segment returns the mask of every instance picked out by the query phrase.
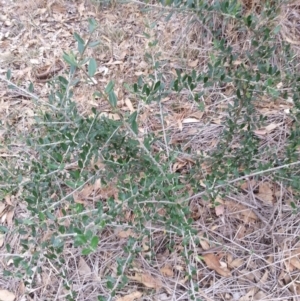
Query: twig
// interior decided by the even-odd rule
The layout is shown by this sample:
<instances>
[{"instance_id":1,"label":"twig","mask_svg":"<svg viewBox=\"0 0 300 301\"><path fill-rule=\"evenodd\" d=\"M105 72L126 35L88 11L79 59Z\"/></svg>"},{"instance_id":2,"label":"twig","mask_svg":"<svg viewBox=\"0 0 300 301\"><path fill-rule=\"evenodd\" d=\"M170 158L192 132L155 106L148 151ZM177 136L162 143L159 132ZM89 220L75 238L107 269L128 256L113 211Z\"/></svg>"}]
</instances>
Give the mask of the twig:
<instances>
[{"instance_id":1,"label":"twig","mask_svg":"<svg viewBox=\"0 0 300 301\"><path fill-rule=\"evenodd\" d=\"M296 162L291 163L276 167L265 170L263 170L237 178L227 182L227 183L215 186L214 188L216 189L221 188L233 183L237 182L241 180L247 179L250 177L252 177L266 173L278 170L283 168L287 168L292 166L300 164L300 161L296 161ZM196 194L184 200L184 202L186 202L198 197L199 197L206 193L206 191L202 191L202 192Z\"/></svg>"}]
</instances>

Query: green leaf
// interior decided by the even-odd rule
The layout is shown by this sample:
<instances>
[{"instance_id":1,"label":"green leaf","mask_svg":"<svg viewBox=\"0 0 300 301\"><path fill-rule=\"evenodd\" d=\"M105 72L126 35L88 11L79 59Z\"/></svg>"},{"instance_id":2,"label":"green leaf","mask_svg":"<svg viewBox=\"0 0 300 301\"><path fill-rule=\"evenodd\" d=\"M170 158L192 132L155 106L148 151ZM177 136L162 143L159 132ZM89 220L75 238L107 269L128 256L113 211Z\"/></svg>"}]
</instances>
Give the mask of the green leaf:
<instances>
[{"instance_id":1,"label":"green leaf","mask_svg":"<svg viewBox=\"0 0 300 301\"><path fill-rule=\"evenodd\" d=\"M87 244L87 238L84 236L86 235L80 234L76 236L75 239L75 243L77 246L84 245L86 242Z\"/></svg>"},{"instance_id":2,"label":"green leaf","mask_svg":"<svg viewBox=\"0 0 300 301\"><path fill-rule=\"evenodd\" d=\"M9 81L11 78L11 71L12 70L8 69L6 75L6 76Z\"/></svg>"},{"instance_id":3,"label":"green leaf","mask_svg":"<svg viewBox=\"0 0 300 301\"><path fill-rule=\"evenodd\" d=\"M281 29L281 25L277 25L274 29L273 31L275 35L279 33Z\"/></svg>"},{"instance_id":4,"label":"green leaf","mask_svg":"<svg viewBox=\"0 0 300 301\"><path fill-rule=\"evenodd\" d=\"M5 233L7 233L9 231L7 227L0 225L0 232Z\"/></svg>"},{"instance_id":5,"label":"green leaf","mask_svg":"<svg viewBox=\"0 0 300 301\"><path fill-rule=\"evenodd\" d=\"M54 221L55 219L56 221L56 218L51 212L47 211L46 210L46 214L49 219Z\"/></svg>"},{"instance_id":6,"label":"green leaf","mask_svg":"<svg viewBox=\"0 0 300 301\"><path fill-rule=\"evenodd\" d=\"M83 54L84 50L85 46L84 48L85 43L83 39L75 32L74 34L74 38L77 40L78 44L78 50L80 54Z\"/></svg>"},{"instance_id":7,"label":"green leaf","mask_svg":"<svg viewBox=\"0 0 300 301\"><path fill-rule=\"evenodd\" d=\"M81 253L83 254L81 255L88 255L92 253L94 251L88 248L84 248L86 249L83 249Z\"/></svg>"},{"instance_id":8,"label":"green leaf","mask_svg":"<svg viewBox=\"0 0 300 301\"><path fill-rule=\"evenodd\" d=\"M63 58L69 65L74 67L78 67L78 64L75 58L74 54L70 54L64 53Z\"/></svg>"},{"instance_id":9,"label":"green leaf","mask_svg":"<svg viewBox=\"0 0 300 301\"><path fill-rule=\"evenodd\" d=\"M104 91L105 91L106 94L108 94L112 91L114 86L114 82L112 81L110 81L106 87Z\"/></svg>"},{"instance_id":10,"label":"green leaf","mask_svg":"<svg viewBox=\"0 0 300 301\"><path fill-rule=\"evenodd\" d=\"M102 92L96 91L93 93L93 97L96 98L100 98L104 96Z\"/></svg>"},{"instance_id":11,"label":"green leaf","mask_svg":"<svg viewBox=\"0 0 300 301\"><path fill-rule=\"evenodd\" d=\"M89 61L88 69L88 73L90 77L93 77L95 74L97 70L97 64L95 59L93 58L92 57Z\"/></svg>"},{"instance_id":12,"label":"green leaf","mask_svg":"<svg viewBox=\"0 0 300 301\"><path fill-rule=\"evenodd\" d=\"M129 116L128 121L132 129L135 134L138 134L138 128L136 120L137 116L137 111L134 112Z\"/></svg>"},{"instance_id":13,"label":"green leaf","mask_svg":"<svg viewBox=\"0 0 300 301\"><path fill-rule=\"evenodd\" d=\"M74 189L77 188L77 184L72 181L66 181L65 184L69 187Z\"/></svg>"},{"instance_id":14,"label":"green leaf","mask_svg":"<svg viewBox=\"0 0 300 301\"><path fill-rule=\"evenodd\" d=\"M143 35L148 39L150 39L150 35L148 33L144 32L143 31Z\"/></svg>"},{"instance_id":15,"label":"green leaf","mask_svg":"<svg viewBox=\"0 0 300 301\"><path fill-rule=\"evenodd\" d=\"M161 82L159 81L157 82L156 82L153 89L153 93L157 92L157 91L160 87L161 86Z\"/></svg>"},{"instance_id":16,"label":"green leaf","mask_svg":"<svg viewBox=\"0 0 300 301\"><path fill-rule=\"evenodd\" d=\"M99 239L97 236L94 236L91 241L90 245L91 249L95 250L96 249L98 245Z\"/></svg>"},{"instance_id":17,"label":"green leaf","mask_svg":"<svg viewBox=\"0 0 300 301\"><path fill-rule=\"evenodd\" d=\"M109 96L109 102L111 106L115 108L117 104L117 98L115 93L113 92L115 91L111 91L108 96Z\"/></svg>"},{"instance_id":18,"label":"green leaf","mask_svg":"<svg viewBox=\"0 0 300 301\"><path fill-rule=\"evenodd\" d=\"M34 87L32 82L30 82L28 89L31 93L34 92Z\"/></svg>"},{"instance_id":19,"label":"green leaf","mask_svg":"<svg viewBox=\"0 0 300 301\"><path fill-rule=\"evenodd\" d=\"M88 45L89 48L93 48L97 46L102 42L99 41L92 41L94 42L90 42Z\"/></svg>"},{"instance_id":20,"label":"green leaf","mask_svg":"<svg viewBox=\"0 0 300 301\"><path fill-rule=\"evenodd\" d=\"M88 19L89 27L89 31L90 33L94 32L97 27L97 21L96 23L95 19L91 18Z\"/></svg>"}]
</instances>

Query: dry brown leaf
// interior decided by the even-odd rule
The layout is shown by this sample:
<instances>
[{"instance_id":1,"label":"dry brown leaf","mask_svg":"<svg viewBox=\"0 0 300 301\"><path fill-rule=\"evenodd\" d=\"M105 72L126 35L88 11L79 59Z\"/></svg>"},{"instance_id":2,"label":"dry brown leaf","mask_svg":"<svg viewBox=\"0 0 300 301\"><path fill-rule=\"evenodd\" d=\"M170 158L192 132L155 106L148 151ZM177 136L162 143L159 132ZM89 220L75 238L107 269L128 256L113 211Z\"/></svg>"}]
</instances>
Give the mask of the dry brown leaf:
<instances>
[{"instance_id":1,"label":"dry brown leaf","mask_svg":"<svg viewBox=\"0 0 300 301\"><path fill-rule=\"evenodd\" d=\"M250 209L246 209L246 210L241 211L241 215L244 217L241 219L244 223L250 223L258 219L256 214Z\"/></svg>"},{"instance_id":2,"label":"dry brown leaf","mask_svg":"<svg viewBox=\"0 0 300 301\"><path fill-rule=\"evenodd\" d=\"M77 203L85 205L86 203L86 201L81 198L83 197L81 197L79 192L74 192L73 195L74 202Z\"/></svg>"},{"instance_id":3,"label":"dry brown leaf","mask_svg":"<svg viewBox=\"0 0 300 301\"><path fill-rule=\"evenodd\" d=\"M189 116L192 117L193 117L199 120L202 119L202 118L204 114L204 112L200 111L198 111L193 113Z\"/></svg>"},{"instance_id":4,"label":"dry brown leaf","mask_svg":"<svg viewBox=\"0 0 300 301\"><path fill-rule=\"evenodd\" d=\"M142 248L144 252L146 252L150 250L149 243L149 239L146 235L144 238L143 236L142 243Z\"/></svg>"},{"instance_id":5,"label":"dry brown leaf","mask_svg":"<svg viewBox=\"0 0 300 301\"><path fill-rule=\"evenodd\" d=\"M254 133L259 136L262 136L267 134L268 132L264 129L257 129L259 130L254 130Z\"/></svg>"},{"instance_id":6,"label":"dry brown leaf","mask_svg":"<svg viewBox=\"0 0 300 301\"><path fill-rule=\"evenodd\" d=\"M192 67L196 67L199 61L197 58L195 61L190 61L188 64L188 66L194 68Z\"/></svg>"},{"instance_id":7,"label":"dry brown leaf","mask_svg":"<svg viewBox=\"0 0 300 301\"><path fill-rule=\"evenodd\" d=\"M5 211L2 216L1 218L1 222L2 224L5 223L7 215L7 211Z\"/></svg>"},{"instance_id":8,"label":"dry brown leaf","mask_svg":"<svg viewBox=\"0 0 300 301\"><path fill-rule=\"evenodd\" d=\"M200 238L200 244L203 249L204 250L208 250L210 247L209 243L205 240L201 240Z\"/></svg>"},{"instance_id":9,"label":"dry brown leaf","mask_svg":"<svg viewBox=\"0 0 300 301\"><path fill-rule=\"evenodd\" d=\"M223 205L219 205L215 207L215 213L218 217L219 216L224 214L225 206Z\"/></svg>"},{"instance_id":10,"label":"dry brown leaf","mask_svg":"<svg viewBox=\"0 0 300 301\"><path fill-rule=\"evenodd\" d=\"M11 226L13 223L14 209L13 209L9 211L8 210L6 217L6 221L8 226Z\"/></svg>"},{"instance_id":11,"label":"dry brown leaf","mask_svg":"<svg viewBox=\"0 0 300 301\"><path fill-rule=\"evenodd\" d=\"M133 113L135 111L131 101L129 100L131 99L126 98L125 101L126 106L128 107L131 113Z\"/></svg>"},{"instance_id":12,"label":"dry brown leaf","mask_svg":"<svg viewBox=\"0 0 300 301\"><path fill-rule=\"evenodd\" d=\"M169 277L173 277L174 273L173 274L173 270L171 266L166 264L166 265L163 266L160 270L161 273L165 276Z\"/></svg>"},{"instance_id":13,"label":"dry brown leaf","mask_svg":"<svg viewBox=\"0 0 300 301\"><path fill-rule=\"evenodd\" d=\"M81 18L82 16L85 11L85 5L83 1L78 7L78 11Z\"/></svg>"},{"instance_id":14,"label":"dry brown leaf","mask_svg":"<svg viewBox=\"0 0 300 301\"><path fill-rule=\"evenodd\" d=\"M222 267L218 258L212 253L208 253L208 254L203 255L204 260L208 268L215 270L217 273L224 277L228 277L231 276L231 272L229 271L227 267Z\"/></svg>"},{"instance_id":15,"label":"dry brown leaf","mask_svg":"<svg viewBox=\"0 0 300 301\"><path fill-rule=\"evenodd\" d=\"M296 269L300 270L300 261L298 257L300 254L300 248L294 250L289 257L290 258L287 258L285 263L286 263L287 270L290 272L294 271Z\"/></svg>"},{"instance_id":16,"label":"dry brown leaf","mask_svg":"<svg viewBox=\"0 0 300 301\"><path fill-rule=\"evenodd\" d=\"M185 166L186 166L187 162L175 162L172 167L173 172L175 172L181 169Z\"/></svg>"},{"instance_id":17,"label":"dry brown leaf","mask_svg":"<svg viewBox=\"0 0 300 301\"><path fill-rule=\"evenodd\" d=\"M177 122L179 130L182 131L183 129L183 125L181 120L179 119L178 118Z\"/></svg>"},{"instance_id":18,"label":"dry brown leaf","mask_svg":"<svg viewBox=\"0 0 300 301\"><path fill-rule=\"evenodd\" d=\"M279 125L280 127L280 124L276 124L272 123L271 124L265 127L265 130L266 128L267 132L270 132L277 128Z\"/></svg>"},{"instance_id":19,"label":"dry brown leaf","mask_svg":"<svg viewBox=\"0 0 300 301\"><path fill-rule=\"evenodd\" d=\"M233 260L229 263L229 266L233 268L237 268L239 267L245 263L245 260L240 258L237 258Z\"/></svg>"},{"instance_id":20,"label":"dry brown leaf","mask_svg":"<svg viewBox=\"0 0 300 301\"><path fill-rule=\"evenodd\" d=\"M260 283L265 284L267 280L269 275L269 271L267 270L266 270L263 275L261 279L259 281Z\"/></svg>"},{"instance_id":21,"label":"dry brown leaf","mask_svg":"<svg viewBox=\"0 0 300 301\"><path fill-rule=\"evenodd\" d=\"M184 118L182 122L183 124L192 123L198 123L201 121L199 119L193 118L186 118L185 119Z\"/></svg>"},{"instance_id":22,"label":"dry brown leaf","mask_svg":"<svg viewBox=\"0 0 300 301\"><path fill-rule=\"evenodd\" d=\"M256 181L254 180L249 180L251 181L246 181L242 183L240 187L241 189L248 190L248 188L253 187L256 185Z\"/></svg>"},{"instance_id":23,"label":"dry brown leaf","mask_svg":"<svg viewBox=\"0 0 300 301\"><path fill-rule=\"evenodd\" d=\"M300 293L300 284L295 281L292 279L290 279L290 282L288 287L291 292L296 295L299 295Z\"/></svg>"},{"instance_id":24,"label":"dry brown leaf","mask_svg":"<svg viewBox=\"0 0 300 301\"><path fill-rule=\"evenodd\" d=\"M239 239L241 239L245 237L246 229L245 225L239 225L237 230L236 237Z\"/></svg>"},{"instance_id":25,"label":"dry brown leaf","mask_svg":"<svg viewBox=\"0 0 300 301\"><path fill-rule=\"evenodd\" d=\"M78 269L79 275L83 276L84 275L90 275L91 273L91 269L86 262L81 256L79 260Z\"/></svg>"},{"instance_id":26,"label":"dry brown leaf","mask_svg":"<svg viewBox=\"0 0 300 301\"><path fill-rule=\"evenodd\" d=\"M5 234L0 233L0 248L3 246L5 237Z\"/></svg>"},{"instance_id":27,"label":"dry brown leaf","mask_svg":"<svg viewBox=\"0 0 300 301\"><path fill-rule=\"evenodd\" d=\"M227 254L227 263L230 267L230 264L233 260L233 258L232 254Z\"/></svg>"},{"instance_id":28,"label":"dry brown leaf","mask_svg":"<svg viewBox=\"0 0 300 301\"><path fill-rule=\"evenodd\" d=\"M228 214L229 213L236 218L244 222L245 223L250 223L257 220L258 219L256 214L250 209L243 205L233 201L226 201L225 203L227 210Z\"/></svg>"},{"instance_id":29,"label":"dry brown leaf","mask_svg":"<svg viewBox=\"0 0 300 301\"><path fill-rule=\"evenodd\" d=\"M251 288L246 295L240 298L239 301L251 301L255 300L254 297L258 290L257 288Z\"/></svg>"},{"instance_id":30,"label":"dry brown leaf","mask_svg":"<svg viewBox=\"0 0 300 301\"><path fill-rule=\"evenodd\" d=\"M79 195L82 199L86 199L89 195L90 196L94 189L93 185L91 185L87 184L79 193Z\"/></svg>"},{"instance_id":31,"label":"dry brown leaf","mask_svg":"<svg viewBox=\"0 0 300 301\"><path fill-rule=\"evenodd\" d=\"M138 291L131 293L128 295L121 297L115 300L118 301L134 301L134 300L139 298L142 297L143 293Z\"/></svg>"},{"instance_id":32,"label":"dry brown leaf","mask_svg":"<svg viewBox=\"0 0 300 301\"><path fill-rule=\"evenodd\" d=\"M101 118L102 116L113 120L120 120L120 115L116 113L113 113L101 112L100 115Z\"/></svg>"},{"instance_id":33,"label":"dry brown leaf","mask_svg":"<svg viewBox=\"0 0 300 301\"><path fill-rule=\"evenodd\" d=\"M128 276L129 279L134 280L140 283L149 288L160 289L162 286L162 284L160 280L154 277L147 273L137 273L133 276Z\"/></svg>"},{"instance_id":34,"label":"dry brown leaf","mask_svg":"<svg viewBox=\"0 0 300 301\"><path fill-rule=\"evenodd\" d=\"M262 291L260 291L256 293L253 299L254 300L258 301L265 300L265 298L268 296Z\"/></svg>"},{"instance_id":35,"label":"dry brown leaf","mask_svg":"<svg viewBox=\"0 0 300 301\"><path fill-rule=\"evenodd\" d=\"M1 213L4 212L4 211L6 207L6 205L5 204L1 202L0 205L0 215L1 217Z\"/></svg>"},{"instance_id":36,"label":"dry brown leaf","mask_svg":"<svg viewBox=\"0 0 300 301\"><path fill-rule=\"evenodd\" d=\"M5 201L8 205L13 206L14 206L11 200L11 196L10 195L6 195L5 197Z\"/></svg>"},{"instance_id":37,"label":"dry brown leaf","mask_svg":"<svg viewBox=\"0 0 300 301\"><path fill-rule=\"evenodd\" d=\"M127 238L131 236L131 237L135 237L135 234L133 230L129 229L127 230L122 230L117 233L117 236L120 238Z\"/></svg>"},{"instance_id":38,"label":"dry brown leaf","mask_svg":"<svg viewBox=\"0 0 300 301\"><path fill-rule=\"evenodd\" d=\"M261 200L268 204L272 205L273 203L273 193L270 184L266 182L259 184L259 193L257 195Z\"/></svg>"},{"instance_id":39,"label":"dry brown leaf","mask_svg":"<svg viewBox=\"0 0 300 301\"><path fill-rule=\"evenodd\" d=\"M0 290L0 301L14 301L15 299L15 295L7 290Z\"/></svg>"}]
</instances>

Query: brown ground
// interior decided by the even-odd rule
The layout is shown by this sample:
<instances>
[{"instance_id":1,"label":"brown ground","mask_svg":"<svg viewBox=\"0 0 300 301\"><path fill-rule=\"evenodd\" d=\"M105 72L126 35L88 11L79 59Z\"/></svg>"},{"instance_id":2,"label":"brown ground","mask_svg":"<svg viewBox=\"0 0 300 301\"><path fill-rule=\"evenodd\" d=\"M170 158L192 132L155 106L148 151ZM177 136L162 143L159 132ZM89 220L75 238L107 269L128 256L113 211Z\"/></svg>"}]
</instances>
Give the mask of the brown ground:
<instances>
[{"instance_id":1,"label":"brown ground","mask_svg":"<svg viewBox=\"0 0 300 301\"><path fill-rule=\"evenodd\" d=\"M12 81L25 88L32 81L40 104L46 104L49 90L43 80L42 72L63 72L67 66L61 59L64 52L77 48L72 33L80 33L82 37L87 37L87 17L94 17L100 25L93 39L102 41L100 46L86 53L97 60L99 70L95 77L97 83L93 89L87 85L79 85L74 92L74 97L82 114L90 114L92 107L111 117L115 117L106 101L92 97L95 89L102 90L112 78L115 82L119 109L131 112L139 108L141 133L153 132L162 135L168 131L171 137L169 148L179 145L191 148L195 153L203 151L208 153L216 144L223 127L226 106L230 99L230 89L217 97L220 91L212 91L211 96L205 99L205 109L202 113L186 94L168 96L163 100L161 109L155 104L147 105L130 95L124 88L123 83L134 83L140 75L146 75L153 72L144 57L146 50L153 55L161 51L162 70L166 81L176 75L175 68L203 70L206 66L212 45L210 36L194 16L175 11L170 20L165 21L170 10L163 11L159 5L144 5L135 0L126 4L100 5L87 1L18 1L0 0L0 115L4 125L0 130L0 156L6 160L13 156L19 156L23 146L14 141L14 153L5 146L5 138L12 126L17 134L26 134L31 128L37 107L21 90L8 90L4 79L7 68L12 70ZM191 210L200 241L201 249L191 240L188 248L181 245L182 241L173 233L165 233L151 224L145 225L153 235L157 253L151 262L147 260L148 252L147 242L132 268L124 270L130 281L118 294L114 300L189 300L189 290L201 300L230 300L234 301L267 300L300 300L300 245L298 241L299 214L291 209L290 202L298 203L292 190L262 174L260 181L244 179L236 191L218 199L219 204L216 208L197 197L191 199ZM65 248L65 270L72 275L73 289L78 292L78 300L96 300L99 295L108 297L109 292L104 284L107 274L117 279L116 258L127 258L122 248L130 235L137 235L132 231L110 230L100 240L98 252L90 256L82 257L77 249ZM25 285L23 281L16 280L8 282L0 270L0 299L14 300L65 300L65 290L62 286L62 280L57 270L50 264L43 268L34 285ZM280 100L272 103L266 99L257 106L257 111L268 117L268 125L255 133L261 138L261 145L273 145L276 153L283 149L292 124L288 112L293 109L293 104ZM282 8L282 13L277 22L282 25L282 38L292 44L296 51L299 44L298 37L299 8L296 4ZM22 217L27 207L8 196L0 206L1 223L12 228L14 217ZM0 261L3 269L10 266L4 246L7 242L18 251L19 238L12 235L0 236ZM177 251L172 253L158 246L171 236L177 244ZM185 153L173 168L174 172L194 162ZM158 40L158 45L150 50L144 32ZM244 3L248 10L259 10L259 3ZM243 47L237 37L232 33L232 47ZM196 266L197 270L191 282L187 276L192 266ZM166 127L162 129L159 110L164 110ZM189 264L185 261L182 254L192 251ZM192 283L196 283L200 286L198 292Z\"/></svg>"}]
</instances>

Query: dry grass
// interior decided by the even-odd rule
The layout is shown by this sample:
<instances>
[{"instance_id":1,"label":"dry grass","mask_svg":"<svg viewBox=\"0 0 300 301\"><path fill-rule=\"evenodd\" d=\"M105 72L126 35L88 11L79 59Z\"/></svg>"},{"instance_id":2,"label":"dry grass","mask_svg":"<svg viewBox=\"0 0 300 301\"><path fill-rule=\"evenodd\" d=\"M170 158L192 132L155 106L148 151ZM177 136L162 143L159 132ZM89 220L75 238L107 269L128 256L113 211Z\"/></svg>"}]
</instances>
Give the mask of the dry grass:
<instances>
[{"instance_id":1,"label":"dry grass","mask_svg":"<svg viewBox=\"0 0 300 301\"><path fill-rule=\"evenodd\" d=\"M299 222L299 213L292 210L290 202L299 203L292 190L284 186L280 180L275 182L267 176L262 176L260 182L246 180L240 185L232 184L233 192L221 198L217 207L208 204L199 197L191 199L190 208L194 222L193 227L199 234L201 248L193 241L185 248L176 233L166 231L163 226L149 223L145 225L152 237L152 252L150 261L147 241L143 242L141 251L132 264L123 271L129 278L129 284L118 292L117 300L189 300L189 289L201 300L241 300L290 300L300 300L299 271L300 267ZM2 0L0 26L0 42L1 77L9 67L13 72L13 81L24 85L34 81L35 93L45 100L49 91L44 83L37 82L35 76L41 66L49 66L67 50L76 47L72 35L75 31L86 36L86 18L92 15L100 24L95 39L101 39L101 45L87 54L95 57L102 71L96 76L98 90L103 89L111 79L115 79L120 109L127 111L138 108L140 112L140 124L146 134L150 132L162 135L162 129L156 104L147 105L129 96L122 84L134 83L141 74L146 75L153 71L144 59L145 50L154 53L148 46L148 41L143 35L143 31L159 41L156 52L161 52L162 69L167 82L173 77L175 68L204 70L212 52L212 37L208 29L196 17L175 11L169 22L165 21L168 11L162 12L161 6L149 5L150 11L143 11L147 6L133 2L103 9L88 2L62 1L14 2ZM229 86L225 90L212 89L205 101L205 111L200 114L195 103L189 100L187 95L171 95L164 100L162 109L166 116L166 129L170 134L171 141L169 147L182 146L182 170L191 164L193 154L211 152L217 144L226 114L225 109L233 94ZM90 256L82 257L77 248L65 247L64 257L65 261L64 271L72 283L72 289L78 293L77 300L97 300L98 295L107 296L105 276L109 276L121 280L117 273L117 259L130 257L123 251L130 235L140 236L133 229L124 231L113 220L100 238L98 251ZM0 81L0 115L4 126L0 129L1 157L7 160L12 156L22 157L24 146L17 143L16 136L32 131L32 117L39 108L17 91L13 93L6 88L5 82ZM0 271L0 287L15 293L17 300L65 300L66 292L60 272L49 261L36 276L35 281L27 286L20 280L7 281ZM280 158L293 122L286 113L293 105L279 100L275 103L265 98L256 107L257 112L266 115L269 125L276 124L276 130L259 132L261 150L269 145ZM300 2L281 6L281 14L276 22L282 26L281 37L297 50L299 46ZM77 88L74 96L82 114L89 114L92 107L109 114L109 106L101 100L92 98L93 89L81 83ZM250 38L235 30L235 24L223 25L217 15L210 21L222 28L222 34L228 38L235 52L249 45ZM211 268L199 257L212 253L229 273L227 277L219 276L217 268ZM14 207L14 217L27 217L26 207L18 195L11 200ZM8 235L4 239L17 254L20 249L20 237ZM260 2L243 2L245 13L252 11L260 12ZM192 265L197 268L192 281L198 284L199 291L192 287L191 282L186 275ZM6 262L5 247L1 246L0 253L1 267L9 269L11 263ZM170 240L174 240L176 251L170 253L166 247ZM271 154L262 151L258 160L265 162ZM189 264L184 260L183 253L191 252ZM279 65L286 63L274 55L274 60ZM4 223L13 229L13 223L3 219ZM192 155L183 152L188 149L192 149ZM9 139L9 149L5 143ZM15 134L10 131L13 126ZM163 149L167 146L157 145Z\"/></svg>"}]
</instances>

